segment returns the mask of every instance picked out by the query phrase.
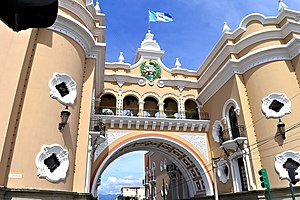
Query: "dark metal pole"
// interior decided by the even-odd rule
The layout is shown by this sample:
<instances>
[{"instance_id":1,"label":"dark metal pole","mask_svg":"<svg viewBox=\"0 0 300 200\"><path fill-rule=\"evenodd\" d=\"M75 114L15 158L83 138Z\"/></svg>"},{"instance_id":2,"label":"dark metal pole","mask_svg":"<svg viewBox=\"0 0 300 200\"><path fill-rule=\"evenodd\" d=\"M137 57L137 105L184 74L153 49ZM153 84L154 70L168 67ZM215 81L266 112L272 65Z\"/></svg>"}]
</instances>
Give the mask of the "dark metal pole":
<instances>
[{"instance_id":1,"label":"dark metal pole","mask_svg":"<svg viewBox=\"0 0 300 200\"><path fill-rule=\"evenodd\" d=\"M290 182L289 184L292 196L292 199L295 200L294 190L292 184Z\"/></svg>"},{"instance_id":2,"label":"dark metal pole","mask_svg":"<svg viewBox=\"0 0 300 200\"><path fill-rule=\"evenodd\" d=\"M272 195L271 194L270 187L267 187L268 194L269 198L269 200L272 200Z\"/></svg>"},{"instance_id":3,"label":"dark metal pole","mask_svg":"<svg viewBox=\"0 0 300 200\"><path fill-rule=\"evenodd\" d=\"M165 195L166 197L165 192L165 187L164 178L162 179L163 181L163 199L166 200L166 198Z\"/></svg>"}]
</instances>

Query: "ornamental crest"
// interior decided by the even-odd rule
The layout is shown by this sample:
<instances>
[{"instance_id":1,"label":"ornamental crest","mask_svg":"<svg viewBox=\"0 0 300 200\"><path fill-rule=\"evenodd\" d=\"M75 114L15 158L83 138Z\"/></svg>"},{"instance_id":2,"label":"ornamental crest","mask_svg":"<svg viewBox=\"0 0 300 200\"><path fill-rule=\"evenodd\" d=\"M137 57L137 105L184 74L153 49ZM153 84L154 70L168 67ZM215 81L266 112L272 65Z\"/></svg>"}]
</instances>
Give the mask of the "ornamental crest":
<instances>
[{"instance_id":1,"label":"ornamental crest","mask_svg":"<svg viewBox=\"0 0 300 200\"><path fill-rule=\"evenodd\" d=\"M140 68L141 75L143 76L150 81L149 84L150 85L152 86L154 84L153 81L158 78L161 78L161 69L159 65L155 62L150 59L148 65L145 60L141 65Z\"/></svg>"}]
</instances>

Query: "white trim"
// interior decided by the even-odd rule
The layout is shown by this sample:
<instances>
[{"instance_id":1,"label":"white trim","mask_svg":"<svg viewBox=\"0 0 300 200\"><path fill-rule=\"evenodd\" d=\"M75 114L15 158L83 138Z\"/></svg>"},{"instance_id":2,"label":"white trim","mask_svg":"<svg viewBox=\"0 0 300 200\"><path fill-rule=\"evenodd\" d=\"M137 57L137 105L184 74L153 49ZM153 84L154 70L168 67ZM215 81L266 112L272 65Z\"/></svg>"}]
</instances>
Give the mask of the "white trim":
<instances>
[{"instance_id":1,"label":"white trim","mask_svg":"<svg viewBox=\"0 0 300 200\"><path fill-rule=\"evenodd\" d=\"M237 101L234 99L229 99L224 103L222 111L222 121L225 125L227 123L229 119L228 118L228 111L230 107L230 105L233 105L235 109L234 108L235 113L239 116L240 112L240 107L238 105Z\"/></svg>"},{"instance_id":2,"label":"white trim","mask_svg":"<svg viewBox=\"0 0 300 200\"><path fill-rule=\"evenodd\" d=\"M101 164L98 169L93 181L92 186L92 194L95 195L96 193L96 188L97 180L105 168L115 159L120 156L120 150L131 143L133 143L137 141L141 142L142 141L156 141L154 140L164 141L173 145L187 155L192 159L192 161L200 171L199 171L202 175L203 181L205 185L206 194L209 195L213 195L213 188L211 180L209 175L204 165L201 160L198 159L196 155L195 156L193 152L186 150L188 149L175 141L169 139L162 136L144 136L127 142L121 145L108 155ZM175 159L173 161L174 163L179 169L182 173L184 177L192 177L191 172L184 166L180 162ZM191 195L196 194L196 186L193 182L189 181L188 183L190 192ZM167 156L171 156L173 154L171 154L167 151L161 151L162 150L155 148L157 149L148 148L147 146L147 151L156 151L160 150L161 154L162 153ZM144 150L137 146L127 151L122 151L122 155L131 151Z\"/></svg>"},{"instance_id":3,"label":"white trim","mask_svg":"<svg viewBox=\"0 0 300 200\"><path fill-rule=\"evenodd\" d=\"M222 124L221 121L217 120L216 119L212 127L212 135L215 142L219 143L220 141L219 134L220 128L221 126L222 130L224 129Z\"/></svg>"},{"instance_id":4,"label":"white trim","mask_svg":"<svg viewBox=\"0 0 300 200\"><path fill-rule=\"evenodd\" d=\"M67 74L65 73L59 73L55 72L52 77L49 81L48 84L50 91L50 97L57 100L64 105L73 105L77 96L76 82ZM64 96L61 96L61 95L57 89L56 86L61 83L65 83L66 86L69 93Z\"/></svg>"},{"instance_id":5,"label":"white trim","mask_svg":"<svg viewBox=\"0 0 300 200\"><path fill-rule=\"evenodd\" d=\"M86 58L96 58L95 77L95 93L97 97L103 89L103 85L100 80L104 80L104 69L105 53L106 43L100 43L95 41L94 37L90 31L83 25L76 20L69 16L63 13L58 13L55 23L47 29L61 33L67 36L72 39L81 46L85 53Z\"/></svg>"},{"instance_id":6,"label":"white trim","mask_svg":"<svg viewBox=\"0 0 300 200\"><path fill-rule=\"evenodd\" d=\"M288 173L288 172L283 166L289 158L290 158L295 161L299 163L300 165L300 152L296 152L289 150L275 156L275 167L276 171L281 179L285 179L290 180ZM295 178L300 179L300 168L299 166L295 172L298 173L295 177Z\"/></svg>"},{"instance_id":7,"label":"white trim","mask_svg":"<svg viewBox=\"0 0 300 200\"><path fill-rule=\"evenodd\" d=\"M35 160L36 166L38 170L37 175L41 178L46 178L48 181L53 182L58 182L65 179L66 178L66 174L68 170L69 166L68 151L58 144L54 144L50 145L43 145ZM58 160L60 164L52 173L49 168L44 164L44 160L53 154L55 154L55 155Z\"/></svg>"},{"instance_id":8,"label":"white trim","mask_svg":"<svg viewBox=\"0 0 300 200\"><path fill-rule=\"evenodd\" d=\"M288 98L286 94L282 93L272 93L262 99L262 110L266 117L267 118L280 118L287 114L289 114L291 111L291 102ZM283 104L283 107L277 112L269 108L271 104L274 100L275 100Z\"/></svg>"},{"instance_id":9,"label":"white trim","mask_svg":"<svg viewBox=\"0 0 300 200\"><path fill-rule=\"evenodd\" d=\"M227 183L227 182L229 179L230 169L228 164L226 160L223 159L225 158L221 158L217 163L218 169L217 168L217 173L219 177L219 180L223 183ZM226 175L224 171L225 169L226 166L228 169L228 174Z\"/></svg>"}]
</instances>

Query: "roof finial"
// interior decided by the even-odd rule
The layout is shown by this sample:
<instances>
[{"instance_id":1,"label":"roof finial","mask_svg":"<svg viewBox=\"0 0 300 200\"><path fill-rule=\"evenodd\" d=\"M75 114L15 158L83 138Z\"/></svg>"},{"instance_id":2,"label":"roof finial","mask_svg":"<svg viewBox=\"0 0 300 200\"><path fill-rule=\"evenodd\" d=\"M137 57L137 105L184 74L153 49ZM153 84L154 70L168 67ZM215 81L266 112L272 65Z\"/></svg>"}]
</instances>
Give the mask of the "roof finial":
<instances>
[{"instance_id":1,"label":"roof finial","mask_svg":"<svg viewBox=\"0 0 300 200\"><path fill-rule=\"evenodd\" d=\"M97 0L96 3L95 7L96 13L100 13L101 11L99 3L99 1Z\"/></svg>"},{"instance_id":2,"label":"roof finial","mask_svg":"<svg viewBox=\"0 0 300 200\"><path fill-rule=\"evenodd\" d=\"M224 22L223 30L221 31L224 33L232 31L231 30L231 29L227 24L227 22Z\"/></svg>"},{"instance_id":3,"label":"roof finial","mask_svg":"<svg viewBox=\"0 0 300 200\"><path fill-rule=\"evenodd\" d=\"M123 52L120 52L120 54L118 60L120 63L124 63L124 59Z\"/></svg>"},{"instance_id":4,"label":"roof finial","mask_svg":"<svg viewBox=\"0 0 300 200\"><path fill-rule=\"evenodd\" d=\"M279 4L278 11L281 12L283 10L287 9L288 7L282 0L278 0Z\"/></svg>"},{"instance_id":5,"label":"roof finial","mask_svg":"<svg viewBox=\"0 0 300 200\"><path fill-rule=\"evenodd\" d=\"M180 68L181 66L181 64L178 57L177 59L176 57L175 68Z\"/></svg>"}]
</instances>

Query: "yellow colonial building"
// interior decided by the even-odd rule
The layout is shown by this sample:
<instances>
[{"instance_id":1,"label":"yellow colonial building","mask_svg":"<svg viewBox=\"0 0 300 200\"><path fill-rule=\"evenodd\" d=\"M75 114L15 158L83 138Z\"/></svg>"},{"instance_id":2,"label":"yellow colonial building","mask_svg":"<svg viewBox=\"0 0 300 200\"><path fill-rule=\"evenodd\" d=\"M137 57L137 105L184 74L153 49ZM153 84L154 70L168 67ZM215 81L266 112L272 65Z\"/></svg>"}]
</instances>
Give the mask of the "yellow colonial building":
<instances>
[{"instance_id":1,"label":"yellow colonial building","mask_svg":"<svg viewBox=\"0 0 300 200\"><path fill-rule=\"evenodd\" d=\"M101 174L112 161L128 152L146 150L144 187L146 199L213 199L216 193L223 199L267 199L267 194L262 186L258 172L263 167L268 173L273 199L290 199L289 182L295 184L295 195L299 196L297 183L300 177L299 117L300 111L300 12L291 10L280 0L277 17L267 17L261 14L251 14L245 17L233 32L225 22L221 37L198 70L194 71L182 68L178 58L173 66L166 66L163 61L164 52L149 30L137 50L134 64L127 63L122 52L116 62L105 63L105 15L101 14L99 4L94 5L91 0L65 0L59 2L59 13L54 25L46 29L31 29L16 33L0 23L1 62L0 85L1 102L0 125L0 198L5 199L23 198L28 199L92 199L97 196L97 188L101 182Z\"/></svg>"}]
</instances>

